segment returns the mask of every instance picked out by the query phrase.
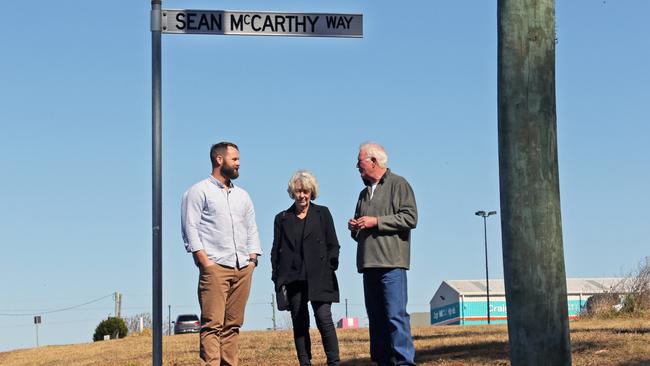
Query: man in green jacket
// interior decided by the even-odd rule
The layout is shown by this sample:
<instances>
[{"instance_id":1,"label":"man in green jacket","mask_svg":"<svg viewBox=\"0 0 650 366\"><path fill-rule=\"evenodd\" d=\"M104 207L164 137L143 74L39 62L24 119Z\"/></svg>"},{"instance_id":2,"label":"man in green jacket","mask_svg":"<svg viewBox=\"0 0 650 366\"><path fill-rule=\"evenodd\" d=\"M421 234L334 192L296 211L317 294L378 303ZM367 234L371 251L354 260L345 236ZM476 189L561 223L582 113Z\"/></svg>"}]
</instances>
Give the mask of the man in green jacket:
<instances>
[{"instance_id":1,"label":"man in green jacket","mask_svg":"<svg viewBox=\"0 0 650 366\"><path fill-rule=\"evenodd\" d=\"M348 227L352 236L357 242L357 269L363 276L365 303L369 321L371 359L379 365L415 365L414 358L415 352L410 331L410 318L406 311L407 299L407 279L406 272L410 266L410 231L417 226L417 210L414 193L408 182L402 177L391 172L387 165L388 157L383 147L376 143L365 143L360 146L358 157L357 166L366 188L361 191L356 207L354 218L349 220Z\"/></svg>"}]
</instances>

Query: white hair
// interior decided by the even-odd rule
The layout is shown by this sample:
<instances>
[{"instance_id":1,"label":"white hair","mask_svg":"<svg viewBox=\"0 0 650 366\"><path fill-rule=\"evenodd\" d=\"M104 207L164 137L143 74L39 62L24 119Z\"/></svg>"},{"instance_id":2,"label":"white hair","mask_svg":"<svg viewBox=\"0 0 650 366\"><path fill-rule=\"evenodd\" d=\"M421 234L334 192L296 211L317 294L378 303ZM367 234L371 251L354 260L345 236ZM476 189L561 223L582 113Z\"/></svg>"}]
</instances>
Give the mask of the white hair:
<instances>
[{"instance_id":1,"label":"white hair","mask_svg":"<svg viewBox=\"0 0 650 366\"><path fill-rule=\"evenodd\" d=\"M366 153L366 157L370 158L374 158L378 165L382 168L387 168L388 156L384 148L380 144L373 142L365 142L360 145L360 151L364 151Z\"/></svg>"},{"instance_id":2,"label":"white hair","mask_svg":"<svg viewBox=\"0 0 650 366\"><path fill-rule=\"evenodd\" d=\"M290 198L295 199L294 194L294 190L298 184L304 189L310 191L311 195L311 200L313 200L318 196L319 188L318 183L315 176L310 172L306 170L299 170L289 179L287 191L289 194Z\"/></svg>"}]
</instances>

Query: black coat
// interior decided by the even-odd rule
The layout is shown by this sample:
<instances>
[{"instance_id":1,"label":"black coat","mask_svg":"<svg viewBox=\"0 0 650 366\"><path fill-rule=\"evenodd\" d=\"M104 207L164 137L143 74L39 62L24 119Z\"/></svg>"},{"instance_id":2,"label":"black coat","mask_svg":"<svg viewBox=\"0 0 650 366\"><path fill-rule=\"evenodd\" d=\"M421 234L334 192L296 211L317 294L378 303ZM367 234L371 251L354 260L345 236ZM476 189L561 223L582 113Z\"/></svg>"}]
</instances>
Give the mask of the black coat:
<instances>
[{"instance_id":1,"label":"black coat","mask_svg":"<svg viewBox=\"0 0 650 366\"><path fill-rule=\"evenodd\" d=\"M339 302L339 289L335 271L338 267L339 245L331 213L327 207L311 203L305 223L303 238L303 256L308 288L308 301L333 302ZM290 226L294 220L287 220L290 214L296 216L293 204L290 208L277 214L274 221L274 239L271 253L272 277L277 290L282 284L287 285L287 275L290 271L291 265L294 257L296 246L291 237L293 230Z\"/></svg>"}]
</instances>

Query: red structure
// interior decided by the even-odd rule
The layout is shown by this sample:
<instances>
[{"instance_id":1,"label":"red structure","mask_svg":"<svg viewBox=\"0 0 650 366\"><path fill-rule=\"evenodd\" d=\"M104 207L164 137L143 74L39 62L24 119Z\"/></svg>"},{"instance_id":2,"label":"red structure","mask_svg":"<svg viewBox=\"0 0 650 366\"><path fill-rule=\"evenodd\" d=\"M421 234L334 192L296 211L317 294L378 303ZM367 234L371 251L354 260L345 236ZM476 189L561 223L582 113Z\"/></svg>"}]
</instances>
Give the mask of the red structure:
<instances>
[{"instance_id":1,"label":"red structure","mask_svg":"<svg viewBox=\"0 0 650 366\"><path fill-rule=\"evenodd\" d=\"M341 318L337 323L337 328L348 329L354 329L359 328L359 321L358 317L350 317L348 318Z\"/></svg>"}]
</instances>

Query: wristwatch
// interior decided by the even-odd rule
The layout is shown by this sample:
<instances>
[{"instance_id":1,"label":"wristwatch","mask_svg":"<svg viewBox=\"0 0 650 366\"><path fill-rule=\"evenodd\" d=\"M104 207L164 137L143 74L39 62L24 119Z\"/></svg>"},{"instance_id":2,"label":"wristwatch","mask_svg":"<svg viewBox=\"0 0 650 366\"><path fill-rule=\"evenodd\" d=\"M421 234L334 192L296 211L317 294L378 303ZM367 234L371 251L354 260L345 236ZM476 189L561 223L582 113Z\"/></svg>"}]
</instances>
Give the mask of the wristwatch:
<instances>
[{"instance_id":1,"label":"wristwatch","mask_svg":"<svg viewBox=\"0 0 650 366\"><path fill-rule=\"evenodd\" d=\"M256 268L258 266L258 262L257 258L250 258L249 256L249 261L254 263L255 265Z\"/></svg>"}]
</instances>

